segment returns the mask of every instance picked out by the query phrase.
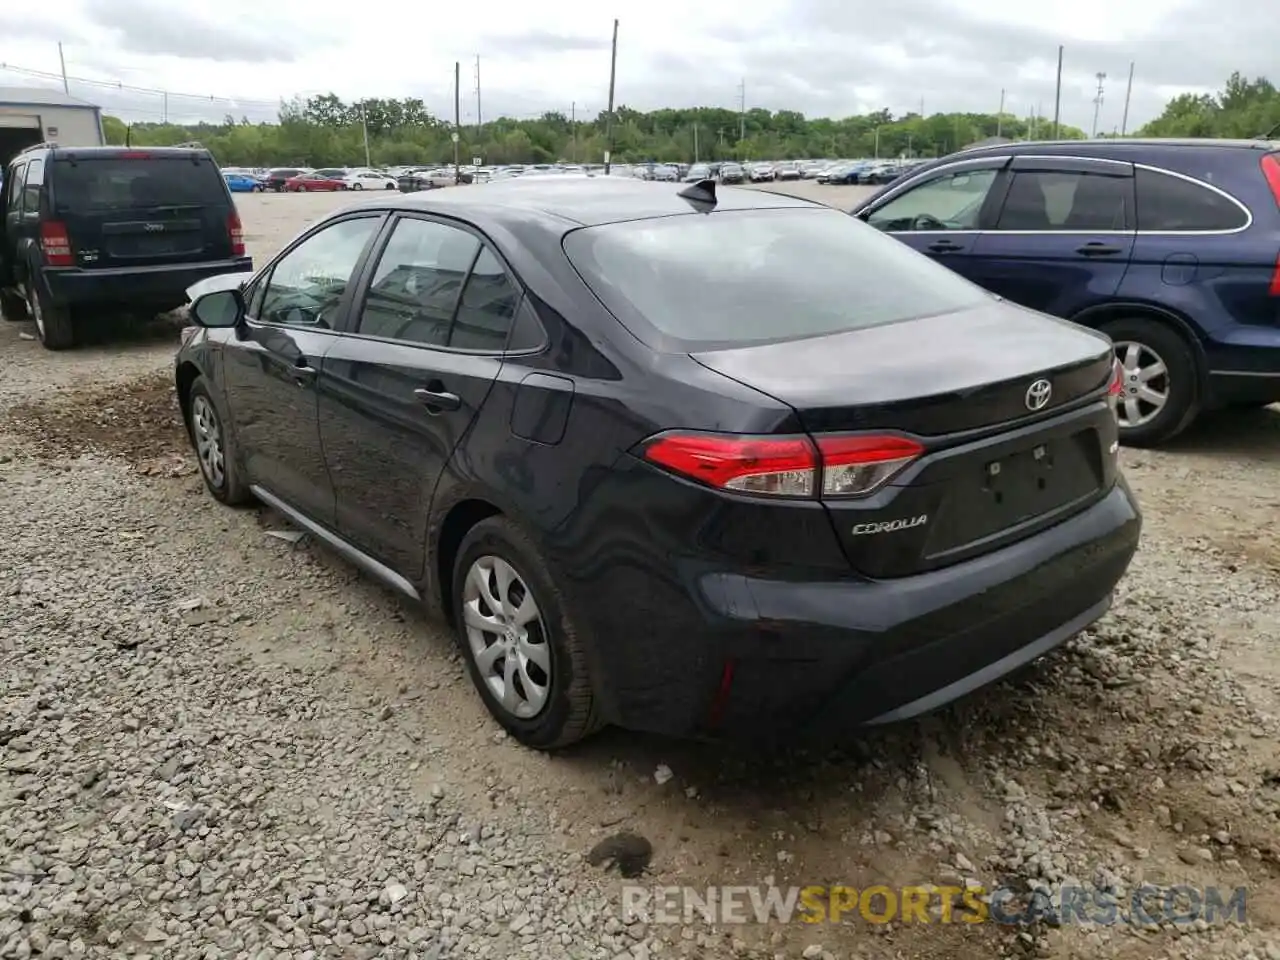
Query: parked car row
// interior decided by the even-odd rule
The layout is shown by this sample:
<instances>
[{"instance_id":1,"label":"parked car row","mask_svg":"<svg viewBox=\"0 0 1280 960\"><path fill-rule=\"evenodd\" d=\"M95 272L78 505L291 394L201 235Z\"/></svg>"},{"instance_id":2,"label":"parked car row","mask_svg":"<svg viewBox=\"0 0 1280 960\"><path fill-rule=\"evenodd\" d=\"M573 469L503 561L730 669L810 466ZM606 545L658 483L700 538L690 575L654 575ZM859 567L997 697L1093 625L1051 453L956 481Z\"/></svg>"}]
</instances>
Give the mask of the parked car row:
<instances>
[{"instance_id":1,"label":"parked car row","mask_svg":"<svg viewBox=\"0 0 1280 960\"><path fill-rule=\"evenodd\" d=\"M397 189L396 179L385 172L364 168L353 169L333 168L314 170L307 168L277 168L253 171L235 168L222 168L223 178L232 192L328 192L344 190L372 190Z\"/></svg>"}]
</instances>

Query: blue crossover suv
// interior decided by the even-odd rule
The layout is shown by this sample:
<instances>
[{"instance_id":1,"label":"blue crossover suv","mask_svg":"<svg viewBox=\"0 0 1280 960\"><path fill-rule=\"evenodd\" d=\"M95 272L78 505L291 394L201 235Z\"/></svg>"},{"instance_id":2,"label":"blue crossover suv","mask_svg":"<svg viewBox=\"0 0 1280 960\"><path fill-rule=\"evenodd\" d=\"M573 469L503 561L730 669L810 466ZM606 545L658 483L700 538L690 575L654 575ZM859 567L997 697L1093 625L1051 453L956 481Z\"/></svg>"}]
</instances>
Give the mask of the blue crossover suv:
<instances>
[{"instance_id":1,"label":"blue crossover suv","mask_svg":"<svg viewBox=\"0 0 1280 960\"><path fill-rule=\"evenodd\" d=\"M1263 140L1103 140L1013 143L976 148L941 158L894 181L851 213L1006 299L1098 329L1110 336L1123 369L1124 391L1118 406L1122 441L1132 445L1156 445L1180 433L1202 410L1233 406L1258 406L1280 401L1280 144Z\"/></svg>"}]
</instances>

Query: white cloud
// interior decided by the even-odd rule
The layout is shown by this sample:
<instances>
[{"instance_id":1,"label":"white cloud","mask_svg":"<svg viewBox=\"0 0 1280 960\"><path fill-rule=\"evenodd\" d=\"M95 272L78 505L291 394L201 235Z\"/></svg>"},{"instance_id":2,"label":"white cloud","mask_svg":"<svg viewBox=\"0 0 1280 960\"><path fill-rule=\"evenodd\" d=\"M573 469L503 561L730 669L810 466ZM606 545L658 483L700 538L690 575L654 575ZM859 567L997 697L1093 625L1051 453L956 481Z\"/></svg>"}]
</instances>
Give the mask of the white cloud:
<instances>
[{"instance_id":1,"label":"white cloud","mask_svg":"<svg viewBox=\"0 0 1280 960\"><path fill-rule=\"evenodd\" d=\"M630 4L615 10L582 0L554 4L501 0L464 4L323 4L305 0L221 0L216 6L185 8L165 0L50 0L7 17L0 43L0 63L55 74L59 70L56 41L63 40L69 75L170 92L170 97L72 81L72 93L138 119L217 119L226 114L268 120L280 98L334 91L341 97L420 97L437 116L452 116L454 61L461 61L463 122L475 122L475 57L480 56L483 115L532 116L550 110L591 115L606 107L612 16L621 17L616 102L640 109L702 105L737 107L738 83L746 79L747 106L799 110L810 116L842 116L888 107L896 113L919 109L993 111L1005 87L1006 110L1052 114L1057 44L1066 45L1062 120L1087 129L1092 125L1095 72L1108 74L1099 127L1107 131L1120 124L1129 62L1138 63L1129 122L1131 129L1159 112L1171 91L1217 89L1234 68L1253 75L1271 69L1271 12L1256 0L1044 0L1032 6L1008 0L909 0L867 5L841 0L708 0L693 4ZM0 69L0 86L41 79Z\"/></svg>"}]
</instances>

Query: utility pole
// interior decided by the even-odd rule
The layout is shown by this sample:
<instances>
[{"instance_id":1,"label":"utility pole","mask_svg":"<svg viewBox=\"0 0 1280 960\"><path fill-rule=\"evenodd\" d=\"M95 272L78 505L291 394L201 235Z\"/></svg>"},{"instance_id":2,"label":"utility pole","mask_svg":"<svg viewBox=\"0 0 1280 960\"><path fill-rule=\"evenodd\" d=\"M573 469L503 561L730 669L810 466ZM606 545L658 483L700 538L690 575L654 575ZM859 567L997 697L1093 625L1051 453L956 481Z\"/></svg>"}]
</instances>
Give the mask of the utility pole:
<instances>
[{"instance_id":1,"label":"utility pole","mask_svg":"<svg viewBox=\"0 0 1280 960\"><path fill-rule=\"evenodd\" d=\"M880 127L878 126L874 128L874 140L873 159L879 159L880 137Z\"/></svg>"},{"instance_id":2,"label":"utility pole","mask_svg":"<svg viewBox=\"0 0 1280 960\"><path fill-rule=\"evenodd\" d=\"M1055 97L1055 105L1053 127L1053 139L1057 140L1059 137L1059 129L1062 79L1063 59L1064 47L1060 44L1058 52L1057 75Z\"/></svg>"},{"instance_id":3,"label":"utility pole","mask_svg":"<svg viewBox=\"0 0 1280 960\"><path fill-rule=\"evenodd\" d=\"M1126 136L1127 131L1127 121L1129 110L1134 76L1135 64L1131 62L1129 70L1122 122L1120 130L1120 137Z\"/></svg>"},{"instance_id":4,"label":"utility pole","mask_svg":"<svg viewBox=\"0 0 1280 960\"><path fill-rule=\"evenodd\" d=\"M571 160L576 163L577 159L576 153L577 149L576 107L576 101L571 103Z\"/></svg>"},{"instance_id":5,"label":"utility pole","mask_svg":"<svg viewBox=\"0 0 1280 960\"><path fill-rule=\"evenodd\" d=\"M162 114L163 122L167 124L168 122L168 94L167 91L162 93Z\"/></svg>"},{"instance_id":6,"label":"utility pole","mask_svg":"<svg viewBox=\"0 0 1280 960\"><path fill-rule=\"evenodd\" d=\"M1004 110L1006 90L1001 89L1000 96L1000 103L997 118L997 122L996 137L999 138L1002 134L1002 122Z\"/></svg>"},{"instance_id":7,"label":"utility pole","mask_svg":"<svg viewBox=\"0 0 1280 960\"><path fill-rule=\"evenodd\" d=\"M475 62L475 91L477 115L477 134L481 131L483 126L482 115L481 85L480 74L480 58L477 54Z\"/></svg>"},{"instance_id":8,"label":"utility pole","mask_svg":"<svg viewBox=\"0 0 1280 960\"><path fill-rule=\"evenodd\" d=\"M62 80L65 93L69 94L69 86L63 49L63 44L58 41L58 50L59 54Z\"/></svg>"},{"instance_id":9,"label":"utility pole","mask_svg":"<svg viewBox=\"0 0 1280 960\"><path fill-rule=\"evenodd\" d=\"M745 77L741 83L739 88L740 98L740 130L739 141L745 141L745 104L746 100L745 93Z\"/></svg>"},{"instance_id":10,"label":"utility pole","mask_svg":"<svg viewBox=\"0 0 1280 960\"><path fill-rule=\"evenodd\" d=\"M698 125L696 121L693 122L693 137L694 159L696 165L699 161L699 138Z\"/></svg>"},{"instance_id":11,"label":"utility pole","mask_svg":"<svg viewBox=\"0 0 1280 960\"><path fill-rule=\"evenodd\" d=\"M455 125L452 137L454 149L455 184L456 186L460 181L460 62L455 62Z\"/></svg>"},{"instance_id":12,"label":"utility pole","mask_svg":"<svg viewBox=\"0 0 1280 960\"><path fill-rule=\"evenodd\" d=\"M365 158L367 167L371 167L371 157L368 133L366 104L362 100L360 107L362 130Z\"/></svg>"},{"instance_id":13,"label":"utility pole","mask_svg":"<svg viewBox=\"0 0 1280 960\"><path fill-rule=\"evenodd\" d=\"M617 43L619 20L614 18L611 57L611 63L606 120L606 145L604 159L606 176L610 175L611 165L612 143L612 134L616 73Z\"/></svg>"},{"instance_id":14,"label":"utility pole","mask_svg":"<svg viewBox=\"0 0 1280 960\"><path fill-rule=\"evenodd\" d=\"M920 115L921 119L924 119L924 97L922 96L920 100Z\"/></svg>"},{"instance_id":15,"label":"utility pole","mask_svg":"<svg viewBox=\"0 0 1280 960\"><path fill-rule=\"evenodd\" d=\"M1099 72L1095 74L1097 81L1097 90L1096 95L1093 101L1094 105L1094 113L1091 137L1096 138L1097 134L1099 114L1104 98L1104 84L1106 77L1105 72Z\"/></svg>"}]
</instances>

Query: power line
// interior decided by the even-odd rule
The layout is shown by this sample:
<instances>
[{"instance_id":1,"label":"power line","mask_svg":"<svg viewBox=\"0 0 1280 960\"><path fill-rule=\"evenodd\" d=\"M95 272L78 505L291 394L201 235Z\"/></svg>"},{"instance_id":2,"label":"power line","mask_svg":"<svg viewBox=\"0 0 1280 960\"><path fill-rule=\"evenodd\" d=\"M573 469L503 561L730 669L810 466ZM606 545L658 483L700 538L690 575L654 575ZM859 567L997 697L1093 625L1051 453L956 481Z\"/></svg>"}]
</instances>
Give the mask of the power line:
<instances>
[{"instance_id":1,"label":"power line","mask_svg":"<svg viewBox=\"0 0 1280 960\"><path fill-rule=\"evenodd\" d=\"M258 100L245 98L175 92L157 88L152 88L130 85L117 81L110 81L66 75L23 67L0 61L0 70L28 77L60 83L70 81L88 86L128 93L133 93L206 102L217 102L247 106L255 105L278 110L280 105L279 101Z\"/></svg>"}]
</instances>

